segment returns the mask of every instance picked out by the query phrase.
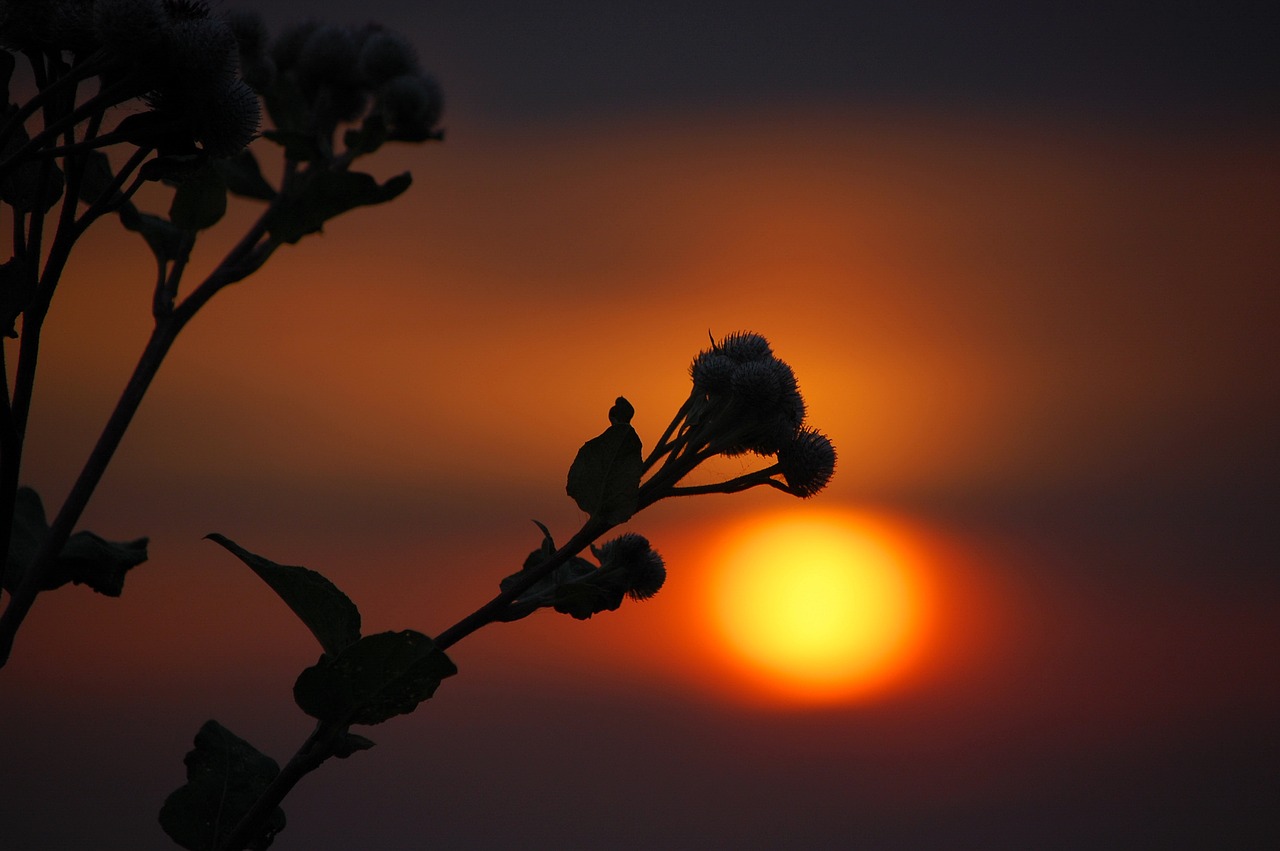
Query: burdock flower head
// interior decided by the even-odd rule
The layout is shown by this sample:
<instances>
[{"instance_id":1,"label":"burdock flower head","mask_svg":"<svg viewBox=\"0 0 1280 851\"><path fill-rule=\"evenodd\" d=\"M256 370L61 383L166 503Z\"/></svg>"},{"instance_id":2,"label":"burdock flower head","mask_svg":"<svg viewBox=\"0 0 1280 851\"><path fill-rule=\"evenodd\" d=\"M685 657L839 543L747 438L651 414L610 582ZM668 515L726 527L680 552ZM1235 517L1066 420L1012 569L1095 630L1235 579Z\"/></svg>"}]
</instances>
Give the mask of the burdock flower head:
<instances>
[{"instance_id":1,"label":"burdock flower head","mask_svg":"<svg viewBox=\"0 0 1280 851\"><path fill-rule=\"evenodd\" d=\"M834 471L835 451L828 437L805 425L806 407L794 370L776 356L766 337L750 332L737 332L713 342L693 359L690 368L692 391L644 463L644 472L654 470L642 488L642 505L673 495L737 491L760 485L768 485L802 497L812 496L826 486ZM685 475L703 461L717 455L735 456L749 454L776 458L776 464L715 484L688 486L678 484Z\"/></svg>"},{"instance_id":2,"label":"burdock flower head","mask_svg":"<svg viewBox=\"0 0 1280 851\"><path fill-rule=\"evenodd\" d=\"M548 573L545 566L558 554L547 528L539 523L544 535L542 546L531 553L520 571L503 579L500 585L503 591L516 594L500 619L508 621L517 620L539 609L548 607L582 621L602 612L617 610L627 598L637 601L648 599L658 592L666 579L666 568L662 558L643 535L627 533L591 549L599 564L577 556L566 559Z\"/></svg>"}]
</instances>

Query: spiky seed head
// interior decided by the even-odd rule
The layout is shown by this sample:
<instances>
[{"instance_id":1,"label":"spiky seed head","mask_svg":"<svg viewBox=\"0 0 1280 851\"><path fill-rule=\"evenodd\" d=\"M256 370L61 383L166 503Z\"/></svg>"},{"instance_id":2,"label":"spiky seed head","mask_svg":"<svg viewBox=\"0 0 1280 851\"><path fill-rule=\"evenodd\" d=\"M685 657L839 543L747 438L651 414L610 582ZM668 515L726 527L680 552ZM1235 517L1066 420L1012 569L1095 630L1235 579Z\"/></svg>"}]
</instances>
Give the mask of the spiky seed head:
<instances>
[{"instance_id":1,"label":"spiky seed head","mask_svg":"<svg viewBox=\"0 0 1280 851\"><path fill-rule=\"evenodd\" d=\"M225 21L209 18L191 18L177 21L169 30L166 48L169 80L165 84L166 88L185 90L194 93L224 91L236 79L238 67L238 49L234 35Z\"/></svg>"},{"instance_id":2,"label":"spiky seed head","mask_svg":"<svg viewBox=\"0 0 1280 851\"><path fill-rule=\"evenodd\" d=\"M242 80L233 80L226 88L210 95L204 104L205 118L195 135L207 152L213 157L228 157L240 152L254 139L258 132L261 118L261 108L258 96L250 86Z\"/></svg>"},{"instance_id":3,"label":"spiky seed head","mask_svg":"<svg viewBox=\"0 0 1280 851\"><path fill-rule=\"evenodd\" d=\"M728 392L736 365L731 359L712 348L699 353L694 359L690 367L690 374L695 389L699 392L709 394Z\"/></svg>"},{"instance_id":4,"label":"spiky seed head","mask_svg":"<svg viewBox=\"0 0 1280 851\"><path fill-rule=\"evenodd\" d=\"M819 431L805 427L798 434L778 451L777 455L782 474L790 492L799 497L806 498L814 495L826 487L833 475L836 462L836 452L830 439Z\"/></svg>"},{"instance_id":5,"label":"spiky seed head","mask_svg":"<svg viewBox=\"0 0 1280 851\"><path fill-rule=\"evenodd\" d=\"M714 348L737 363L745 363L755 361L766 360L773 357L772 349L766 338L761 335L750 332L735 332L725 336Z\"/></svg>"}]
</instances>

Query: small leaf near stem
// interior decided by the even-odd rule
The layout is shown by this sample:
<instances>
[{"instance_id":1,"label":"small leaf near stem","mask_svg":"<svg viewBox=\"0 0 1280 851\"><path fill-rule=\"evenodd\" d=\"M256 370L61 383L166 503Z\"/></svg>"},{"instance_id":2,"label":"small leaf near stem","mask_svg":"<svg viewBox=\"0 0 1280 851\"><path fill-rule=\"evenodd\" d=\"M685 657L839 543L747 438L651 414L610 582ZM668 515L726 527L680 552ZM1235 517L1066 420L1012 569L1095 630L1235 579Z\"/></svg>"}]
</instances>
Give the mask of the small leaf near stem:
<instances>
[{"instance_id":1,"label":"small leaf near stem","mask_svg":"<svg viewBox=\"0 0 1280 851\"><path fill-rule=\"evenodd\" d=\"M583 512L612 526L626 521L636 512L643 463L641 440L629 422L634 410L625 398L619 397L610 412L611 425L600 435L586 442L577 454L567 476L566 491Z\"/></svg>"}]
</instances>

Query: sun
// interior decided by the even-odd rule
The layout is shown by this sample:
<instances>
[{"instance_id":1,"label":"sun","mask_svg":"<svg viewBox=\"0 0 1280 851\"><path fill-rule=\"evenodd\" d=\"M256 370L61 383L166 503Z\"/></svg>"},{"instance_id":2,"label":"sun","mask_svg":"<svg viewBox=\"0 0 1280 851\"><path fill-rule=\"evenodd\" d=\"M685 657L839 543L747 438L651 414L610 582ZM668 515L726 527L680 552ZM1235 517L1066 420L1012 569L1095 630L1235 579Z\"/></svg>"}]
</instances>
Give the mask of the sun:
<instances>
[{"instance_id":1,"label":"sun","mask_svg":"<svg viewBox=\"0 0 1280 851\"><path fill-rule=\"evenodd\" d=\"M776 695L805 702L840 701L881 692L907 672L923 631L924 601L919 572L890 534L871 520L845 512L767 515L736 526L717 549L710 591L714 624L727 650L758 684Z\"/></svg>"}]
</instances>

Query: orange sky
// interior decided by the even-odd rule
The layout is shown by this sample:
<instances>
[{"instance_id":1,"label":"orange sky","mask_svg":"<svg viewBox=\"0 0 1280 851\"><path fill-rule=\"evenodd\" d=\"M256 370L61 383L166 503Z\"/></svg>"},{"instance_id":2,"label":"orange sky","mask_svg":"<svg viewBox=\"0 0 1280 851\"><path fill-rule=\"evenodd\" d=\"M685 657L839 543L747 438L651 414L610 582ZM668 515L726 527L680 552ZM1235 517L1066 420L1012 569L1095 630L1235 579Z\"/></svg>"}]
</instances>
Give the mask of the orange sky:
<instances>
[{"instance_id":1,"label":"orange sky","mask_svg":"<svg viewBox=\"0 0 1280 851\"><path fill-rule=\"evenodd\" d=\"M34 707L74 690L125 705L149 689L173 688L185 721L231 700L243 724L275 734L288 727L287 678L315 654L308 637L255 579L200 536L215 529L276 560L319 568L357 599L371 627L438 630L480 603L537 542L534 517L566 539L582 516L563 493L563 473L581 441L599 432L616 394L634 402L639 433L650 444L687 392L687 363L712 333L756 329L796 368L816 425L835 439L841 464L822 506L875 510L911 532L941 596L927 677L866 711L870 728L908 751L952 734L974 750L1003 723L1015 738L1060 728L1069 740L1110 744L1150 721L1159 700L1175 707L1172 729L1232 698L1275 708L1278 696L1252 679L1266 660L1239 654L1273 638L1269 585L1163 586L1150 598L1140 587L1149 567L1103 593L1087 577L1123 543L988 535L947 518L980 505L1015 514L1029 503L1097 493L1103 514L1116 494L1193 493L1214 484L1261 484L1275 467L1280 378L1268 355L1280 311L1276 139L1217 132L1151 135L1042 121L895 113L825 116L795 114L689 116L531 127L517 139L463 120L443 144L380 158L379 174L410 168L416 181L406 198L333 221L324 236L281 250L260 275L224 293L183 333L86 520L108 537L152 536L152 555L117 602L77 589L38 604L5 675ZM708 706L751 720L730 665L708 644L695 593L707 570L707 537L739 515L792 501L774 492L660 506L633 522L672 563L670 586L655 600L582 625L546 615L485 632L457 648L465 673L440 694L479 707L507 677L524 700L552 699L546 685L676 701L668 721ZM52 499L63 492L146 335L150 271L139 240L109 222L91 236L59 295L46 340L26 477ZM1188 631L1213 638L1205 659L1186 664L1186 683L1159 667L1169 648L1188 649ZM425 735L418 718L400 722L405 748ZM1018 785L992 768L992 795ZM175 778L185 730L164 779ZM44 665L63 655L55 682Z\"/></svg>"}]
</instances>

